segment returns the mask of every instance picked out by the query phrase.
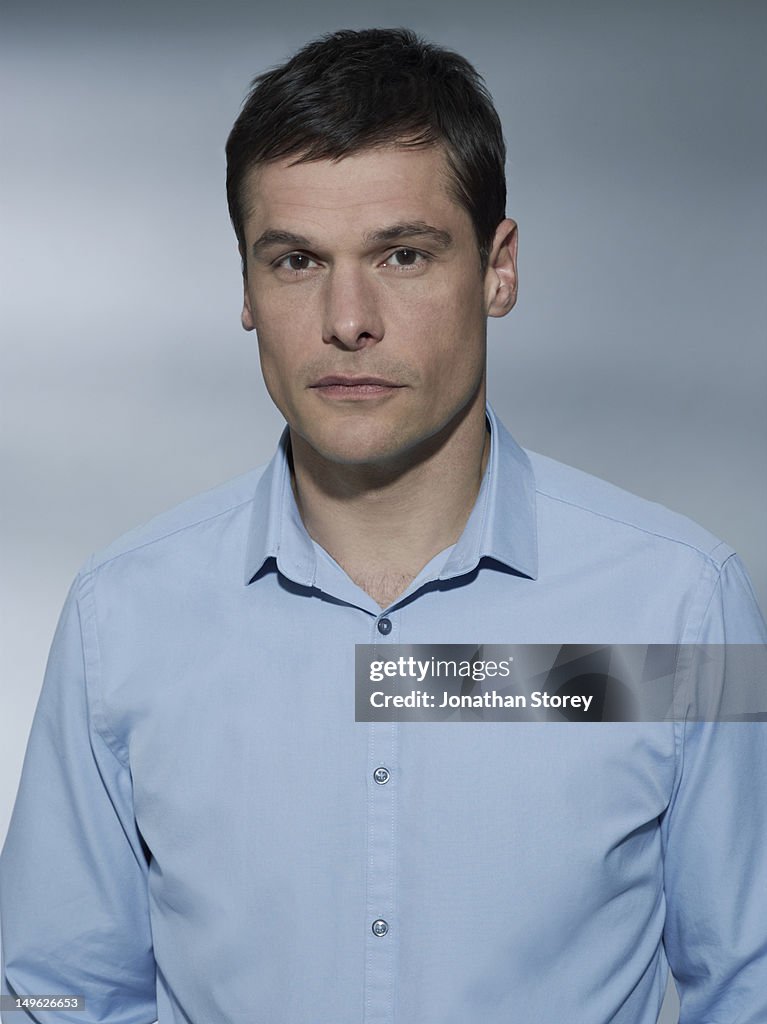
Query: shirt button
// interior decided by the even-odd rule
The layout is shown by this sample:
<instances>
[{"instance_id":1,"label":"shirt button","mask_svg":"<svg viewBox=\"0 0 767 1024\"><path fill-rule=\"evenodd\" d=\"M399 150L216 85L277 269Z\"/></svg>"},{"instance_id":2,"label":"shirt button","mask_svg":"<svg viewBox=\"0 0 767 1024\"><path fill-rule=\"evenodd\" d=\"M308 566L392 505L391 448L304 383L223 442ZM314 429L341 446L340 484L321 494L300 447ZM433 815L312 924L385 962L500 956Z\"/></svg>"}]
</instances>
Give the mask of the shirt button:
<instances>
[{"instance_id":1,"label":"shirt button","mask_svg":"<svg viewBox=\"0 0 767 1024\"><path fill-rule=\"evenodd\" d=\"M383 635L387 635L391 632L392 628L392 624L390 619L384 617L379 619L377 625L378 631Z\"/></svg>"},{"instance_id":2,"label":"shirt button","mask_svg":"<svg viewBox=\"0 0 767 1024\"><path fill-rule=\"evenodd\" d=\"M375 920L372 925L372 932L378 937L382 937L386 935L388 931L388 926L387 922L381 919Z\"/></svg>"},{"instance_id":3,"label":"shirt button","mask_svg":"<svg viewBox=\"0 0 767 1024\"><path fill-rule=\"evenodd\" d=\"M374 781L381 786L387 783L390 777L390 772L384 767L379 767L373 772Z\"/></svg>"}]
</instances>

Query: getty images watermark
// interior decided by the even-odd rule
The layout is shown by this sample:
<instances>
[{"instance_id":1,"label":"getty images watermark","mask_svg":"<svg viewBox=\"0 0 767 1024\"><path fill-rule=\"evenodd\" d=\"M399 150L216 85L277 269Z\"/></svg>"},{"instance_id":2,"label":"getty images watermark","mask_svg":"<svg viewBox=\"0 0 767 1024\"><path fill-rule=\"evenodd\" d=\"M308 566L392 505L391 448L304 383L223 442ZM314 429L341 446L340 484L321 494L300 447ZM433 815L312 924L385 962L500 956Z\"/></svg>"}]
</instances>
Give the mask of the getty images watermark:
<instances>
[{"instance_id":1,"label":"getty images watermark","mask_svg":"<svg viewBox=\"0 0 767 1024\"><path fill-rule=\"evenodd\" d=\"M754 644L706 645L572 645L568 644L400 645L356 645L355 720L359 721L529 721L540 722L767 721L767 646Z\"/></svg>"}]
</instances>

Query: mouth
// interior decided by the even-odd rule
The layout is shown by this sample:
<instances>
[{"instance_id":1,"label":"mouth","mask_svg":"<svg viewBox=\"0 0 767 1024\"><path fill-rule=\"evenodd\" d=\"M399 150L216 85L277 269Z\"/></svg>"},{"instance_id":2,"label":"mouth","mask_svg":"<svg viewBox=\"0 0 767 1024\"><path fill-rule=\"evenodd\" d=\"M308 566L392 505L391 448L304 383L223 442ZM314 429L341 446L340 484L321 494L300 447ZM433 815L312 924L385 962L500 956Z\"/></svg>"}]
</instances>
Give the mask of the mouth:
<instances>
[{"instance_id":1,"label":"mouth","mask_svg":"<svg viewBox=\"0 0 767 1024\"><path fill-rule=\"evenodd\" d=\"M357 400L383 397L391 394L405 386L383 378L371 376L362 376L356 377L340 375L327 375L310 385L310 389L314 390L323 397L335 400Z\"/></svg>"}]
</instances>

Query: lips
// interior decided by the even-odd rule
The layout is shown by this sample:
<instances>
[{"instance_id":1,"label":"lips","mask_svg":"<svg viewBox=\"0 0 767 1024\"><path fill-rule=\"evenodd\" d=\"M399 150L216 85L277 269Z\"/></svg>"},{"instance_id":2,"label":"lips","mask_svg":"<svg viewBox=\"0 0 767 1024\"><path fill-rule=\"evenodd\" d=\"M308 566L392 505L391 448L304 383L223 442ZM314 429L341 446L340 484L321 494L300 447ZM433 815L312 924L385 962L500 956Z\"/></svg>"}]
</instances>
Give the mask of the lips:
<instances>
[{"instance_id":1,"label":"lips","mask_svg":"<svg viewBox=\"0 0 767 1024\"><path fill-rule=\"evenodd\" d=\"M322 398L332 402L354 402L388 398L405 386L384 378L373 376L352 376L334 374L324 376L309 386L313 391Z\"/></svg>"},{"instance_id":2,"label":"lips","mask_svg":"<svg viewBox=\"0 0 767 1024\"><path fill-rule=\"evenodd\" d=\"M340 375L329 375L320 379L310 386L314 388L331 387L346 387L353 388L367 386L372 386L392 388L403 386L384 378L369 376L363 376L355 377Z\"/></svg>"}]
</instances>

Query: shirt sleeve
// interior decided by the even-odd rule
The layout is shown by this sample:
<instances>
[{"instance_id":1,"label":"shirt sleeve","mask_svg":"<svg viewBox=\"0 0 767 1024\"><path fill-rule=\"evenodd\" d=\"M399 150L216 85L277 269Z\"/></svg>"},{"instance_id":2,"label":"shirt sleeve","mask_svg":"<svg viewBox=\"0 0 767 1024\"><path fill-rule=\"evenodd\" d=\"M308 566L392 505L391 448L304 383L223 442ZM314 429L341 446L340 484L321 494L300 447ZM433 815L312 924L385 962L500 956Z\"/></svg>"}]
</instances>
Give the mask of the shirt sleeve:
<instances>
[{"instance_id":1,"label":"shirt sleeve","mask_svg":"<svg viewBox=\"0 0 767 1024\"><path fill-rule=\"evenodd\" d=\"M678 765L674 794L661 826L664 845L664 883L667 911L663 942L680 997L680 1024L758 1024L767 1020L767 721L712 722L687 720L676 725ZM731 555L711 590L696 643L717 645L748 644L765 648L767 630L746 574L736 555ZM731 667L744 664L744 658L724 656L722 647L716 657L724 677L735 673ZM723 691L740 684L737 678L721 678ZM761 687L767 686L767 678L762 671ZM756 660L764 668L763 655Z\"/></svg>"},{"instance_id":2,"label":"shirt sleeve","mask_svg":"<svg viewBox=\"0 0 767 1024\"><path fill-rule=\"evenodd\" d=\"M7 995L78 995L85 998L85 1012L22 1010L13 1014L14 1024L26 1021L95 1024L148 1024L156 1020L155 977L147 894L148 859L133 816L130 770L121 763L93 726L89 712L86 672L78 603L78 579L69 594L56 631L24 761L19 789L0 863L0 907L2 926L2 992Z\"/></svg>"}]
</instances>

